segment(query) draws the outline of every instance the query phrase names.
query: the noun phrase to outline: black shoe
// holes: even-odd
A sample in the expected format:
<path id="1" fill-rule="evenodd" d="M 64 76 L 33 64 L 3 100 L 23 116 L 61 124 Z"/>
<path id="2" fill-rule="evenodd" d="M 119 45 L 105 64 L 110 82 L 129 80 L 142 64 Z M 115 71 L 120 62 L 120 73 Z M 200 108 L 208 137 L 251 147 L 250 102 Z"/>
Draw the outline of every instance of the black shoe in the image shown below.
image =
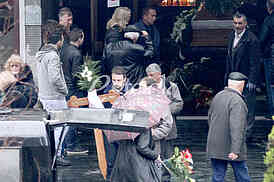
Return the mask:
<path id="1" fill-rule="evenodd" d="M 66 160 L 62 157 L 57 157 L 56 161 L 56 165 L 59 166 L 71 166 L 71 162 L 67 160 Z"/>

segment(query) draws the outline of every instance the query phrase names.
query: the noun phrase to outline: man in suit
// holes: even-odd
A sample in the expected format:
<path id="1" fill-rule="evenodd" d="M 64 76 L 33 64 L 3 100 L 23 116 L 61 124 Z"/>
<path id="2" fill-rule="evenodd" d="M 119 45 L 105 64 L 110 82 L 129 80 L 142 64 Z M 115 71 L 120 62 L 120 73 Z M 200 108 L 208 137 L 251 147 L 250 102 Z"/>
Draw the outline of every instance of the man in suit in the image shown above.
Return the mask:
<path id="1" fill-rule="evenodd" d="M 232 72 L 240 72 L 248 77 L 248 81 L 246 84 L 243 94 L 246 100 L 248 108 L 248 117 L 247 138 L 251 139 L 252 130 L 251 130 L 255 120 L 255 115 L 256 93 L 256 87 L 258 76 L 260 60 L 260 49 L 259 42 L 255 35 L 247 28 L 247 20 L 245 15 L 238 12 L 233 16 L 233 25 L 234 29 L 230 35 L 228 45 L 228 53 L 226 63 L 225 86 L 227 83 L 227 79 L 228 75 Z"/>

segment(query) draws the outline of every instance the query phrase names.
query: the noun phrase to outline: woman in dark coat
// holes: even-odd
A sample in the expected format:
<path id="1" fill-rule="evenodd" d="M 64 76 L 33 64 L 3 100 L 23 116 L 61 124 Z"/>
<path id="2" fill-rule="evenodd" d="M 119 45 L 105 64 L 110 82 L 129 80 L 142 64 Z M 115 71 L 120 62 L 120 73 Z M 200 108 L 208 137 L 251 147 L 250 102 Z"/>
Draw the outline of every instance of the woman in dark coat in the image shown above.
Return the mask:
<path id="1" fill-rule="evenodd" d="M 107 30 L 105 37 L 104 44 L 104 48 L 103 52 L 102 61 L 103 73 L 109 75 L 110 75 L 111 71 L 111 67 L 109 67 L 108 62 L 111 50 L 112 50 L 113 45 L 118 42 L 124 40 L 124 30 L 128 24 L 130 20 L 131 16 L 131 10 L 127 7 L 120 7 L 116 8 L 113 14 L 111 19 L 107 22 L 106 30 Z"/>
<path id="2" fill-rule="evenodd" d="M 30 66 L 26 65 L 22 60 L 20 56 L 16 54 L 13 54 L 8 60 L 5 65 L 5 71 L 9 71 L 13 74 L 17 81 L 14 82 L 9 85 L 4 91 L 2 106 L 7 106 L 13 108 L 31 108 L 36 104 L 38 96 L 37 95 L 37 91 L 33 79 L 33 75 Z"/>
<path id="3" fill-rule="evenodd" d="M 147 130 L 147 131 L 138 136 L 133 140 L 122 140 L 118 142 L 119 146 L 114 166 L 111 177 L 111 182 L 160 182 L 160 170 L 155 164 L 155 160 L 160 156 L 154 149 L 154 145 L 151 134 L 151 130 Z"/>

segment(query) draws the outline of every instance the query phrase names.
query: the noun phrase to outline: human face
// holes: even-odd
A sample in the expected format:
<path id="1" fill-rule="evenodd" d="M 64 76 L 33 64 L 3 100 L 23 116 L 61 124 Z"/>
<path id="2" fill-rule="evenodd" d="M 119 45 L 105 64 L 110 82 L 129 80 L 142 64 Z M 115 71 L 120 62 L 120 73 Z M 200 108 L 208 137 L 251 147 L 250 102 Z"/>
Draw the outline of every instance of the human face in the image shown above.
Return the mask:
<path id="1" fill-rule="evenodd" d="M 158 83 L 160 83 L 161 79 L 161 73 L 159 72 L 148 72 L 147 75 L 148 77 L 153 79 L 154 80 Z"/>
<path id="2" fill-rule="evenodd" d="M 72 25 L 73 21 L 73 17 L 66 14 L 65 15 L 61 17 L 59 24 L 63 25 L 67 30 L 69 30 L 71 25 Z"/>
<path id="3" fill-rule="evenodd" d="M 144 15 L 143 18 L 144 23 L 149 26 L 149 25 L 153 25 L 156 19 L 157 13 L 156 14 L 156 10 L 152 9 L 149 9 L 147 13 L 147 14 Z"/>
<path id="4" fill-rule="evenodd" d="M 113 87 L 119 90 L 122 90 L 124 86 L 124 84 L 126 80 L 127 79 L 123 76 L 125 75 L 123 75 L 112 73 L 112 81 Z"/>
<path id="5" fill-rule="evenodd" d="M 234 30 L 235 30 L 237 34 L 239 34 L 243 32 L 247 25 L 247 23 L 245 19 L 244 18 L 244 17 L 239 18 L 235 17 L 233 18 L 233 22 Z"/>
<path id="6" fill-rule="evenodd" d="M 9 67 L 10 65 L 10 71 L 15 75 L 20 73 L 21 68 L 21 64 L 19 63 L 10 63 Z"/>

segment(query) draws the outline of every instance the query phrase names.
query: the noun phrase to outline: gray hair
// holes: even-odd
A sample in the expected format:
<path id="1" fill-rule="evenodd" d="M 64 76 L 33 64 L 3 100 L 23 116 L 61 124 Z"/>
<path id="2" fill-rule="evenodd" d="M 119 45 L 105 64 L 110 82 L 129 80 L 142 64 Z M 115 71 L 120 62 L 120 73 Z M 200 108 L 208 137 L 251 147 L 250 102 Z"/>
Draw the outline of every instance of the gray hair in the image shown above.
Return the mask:
<path id="1" fill-rule="evenodd" d="M 160 72 L 161 74 L 161 69 L 159 65 L 155 63 L 153 63 L 149 65 L 146 69 L 146 73 L 155 72 Z"/>

